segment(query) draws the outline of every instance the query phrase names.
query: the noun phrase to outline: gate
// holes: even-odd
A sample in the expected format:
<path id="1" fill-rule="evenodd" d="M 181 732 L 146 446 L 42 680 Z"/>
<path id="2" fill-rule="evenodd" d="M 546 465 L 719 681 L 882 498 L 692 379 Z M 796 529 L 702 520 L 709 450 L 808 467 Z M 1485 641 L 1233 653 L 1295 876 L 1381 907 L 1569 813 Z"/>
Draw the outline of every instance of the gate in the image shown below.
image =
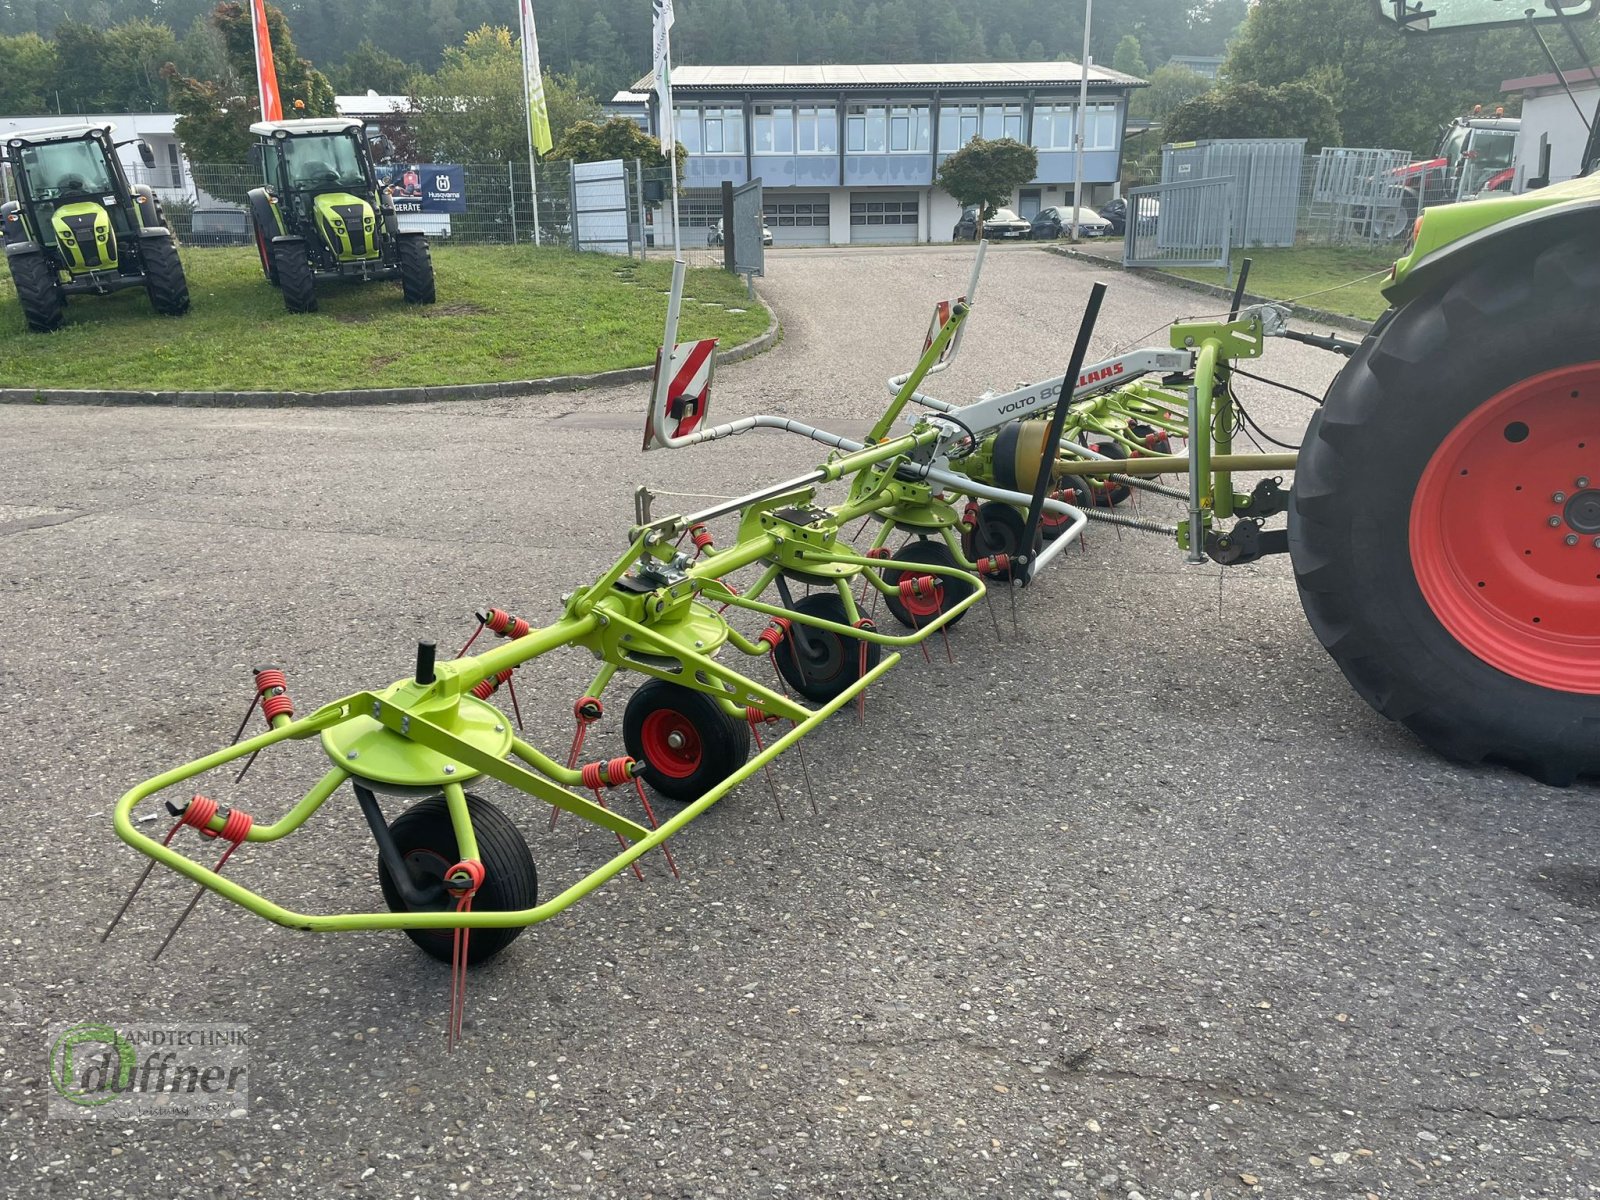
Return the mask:
<path id="1" fill-rule="evenodd" d="M 1128 193 L 1123 262 L 1128 267 L 1194 266 L 1222 268 L 1230 272 L 1235 182 L 1233 175 L 1130 189 Z"/>

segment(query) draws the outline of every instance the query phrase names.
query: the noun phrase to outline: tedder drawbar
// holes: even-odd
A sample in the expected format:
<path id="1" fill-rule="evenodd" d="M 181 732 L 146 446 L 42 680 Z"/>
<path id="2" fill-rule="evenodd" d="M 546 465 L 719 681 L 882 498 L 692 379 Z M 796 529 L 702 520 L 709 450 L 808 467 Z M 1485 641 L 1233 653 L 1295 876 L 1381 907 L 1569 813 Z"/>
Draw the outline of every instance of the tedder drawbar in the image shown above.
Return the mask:
<path id="1" fill-rule="evenodd" d="M 1093 285 L 1065 375 L 958 406 L 918 390 L 954 356 L 972 311 L 985 250 L 980 244 L 965 296 L 939 304 L 915 369 L 890 381 L 891 403 L 860 441 L 783 417 L 756 415 L 713 426 L 708 422 L 714 342 L 675 342 L 685 267 L 676 265 L 645 431 L 645 447 L 681 448 L 764 428 L 802 434 L 830 450 L 813 471 L 687 515 L 652 516 L 653 494 L 641 487 L 624 554 L 596 581 L 565 596 L 559 618 L 543 628 L 490 608 L 457 658 L 440 661 L 431 642 L 419 645 L 414 676 L 296 715 L 282 670 L 258 669 L 254 691 L 269 730 L 138 784 L 114 808 L 118 836 L 151 859 L 173 869 L 208 890 L 280 925 L 315 931 L 401 929 L 431 956 L 452 962 L 452 1037 L 458 1036 L 466 966 L 497 954 L 527 926 L 550 918 L 657 849 L 675 874 L 667 840 L 849 705 L 901 661 L 901 651 L 945 633 L 996 587 L 1022 587 L 1081 534 L 1090 518 L 1174 536 L 1192 562 L 1241 563 L 1286 549 L 1286 533 L 1264 525 L 1291 505 L 1281 477 L 1267 473 L 1246 493 L 1235 492 L 1234 474 L 1294 467 L 1294 453 L 1238 453 L 1232 441 L 1242 413 L 1229 382 L 1238 362 L 1262 356 L 1266 338 L 1279 334 L 1357 358 L 1366 345 L 1290 331 L 1276 306 L 1242 308 L 1243 276 L 1229 315 L 1173 324 L 1167 344 L 1085 364 L 1104 285 Z M 375 843 L 383 911 L 299 913 L 222 873 L 238 847 L 290 837 L 347 784 Z M 290 810 L 267 822 L 204 794 L 166 805 L 175 821 L 161 840 L 142 833 L 134 810 L 151 798 L 276 745 L 317 737 L 331 766 Z M 468 785 L 492 779 L 515 791 L 615 834 L 621 847 L 608 861 L 541 901 L 533 859 L 517 823 Z M 574 707 L 575 735 L 564 756 L 529 744 L 491 698 L 503 685 L 516 710 L 514 673 L 545 654 L 568 647 L 589 651 L 600 666 Z M 641 677 L 622 711 L 623 756 L 585 758 L 586 739 L 619 675 Z M 1181 518 L 1170 525 L 1112 509 L 1135 488 L 1180 500 Z M 214 863 L 190 856 L 177 837 L 187 828 L 220 847 Z M 741 659 L 776 668 L 776 687 L 739 668 Z M 879 599 L 899 630 L 890 633 L 873 622 Z M 486 628 L 504 643 L 468 654 Z M 380 795 L 411 804 L 390 821 Z M 658 822 L 650 792 L 675 807 Z M 1187 474 L 1186 489 L 1160 483 L 1162 474 Z M 638 801 L 625 806 L 605 797 L 620 791 Z M 869 546 L 855 543 L 875 523 Z"/>

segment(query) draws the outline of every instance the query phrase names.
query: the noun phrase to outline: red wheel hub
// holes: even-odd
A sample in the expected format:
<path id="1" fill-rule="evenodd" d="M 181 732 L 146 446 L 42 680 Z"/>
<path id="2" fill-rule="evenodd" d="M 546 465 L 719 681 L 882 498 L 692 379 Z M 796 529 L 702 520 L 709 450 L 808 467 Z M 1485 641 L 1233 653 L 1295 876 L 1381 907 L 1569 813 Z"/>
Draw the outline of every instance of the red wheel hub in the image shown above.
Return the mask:
<path id="1" fill-rule="evenodd" d="M 687 778 L 700 768 L 702 757 L 702 745 L 699 733 L 691 721 L 683 714 L 671 709 L 658 709 L 645 716 L 641 729 L 642 751 L 651 767 L 672 778 Z"/>
<path id="2" fill-rule="evenodd" d="M 1462 646 L 1489 665 L 1529 683 L 1564 692 L 1600 695 L 1600 361 L 1553 370 L 1521 381 L 1485 402 L 1449 434 L 1424 468 L 1412 504 L 1409 526 L 1410 555 L 1417 582 L 1434 615 Z"/>

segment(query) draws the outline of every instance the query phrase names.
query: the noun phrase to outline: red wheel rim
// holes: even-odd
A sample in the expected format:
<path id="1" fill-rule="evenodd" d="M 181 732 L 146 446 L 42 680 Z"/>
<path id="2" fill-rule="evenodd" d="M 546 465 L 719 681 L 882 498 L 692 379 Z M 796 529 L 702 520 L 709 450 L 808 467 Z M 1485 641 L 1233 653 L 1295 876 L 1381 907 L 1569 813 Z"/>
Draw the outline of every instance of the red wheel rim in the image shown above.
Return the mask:
<path id="1" fill-rule="evenodd" d="M 642 752 L 649 765 L 663 774 L 675 778 L 688 778 L 700 767 L 702 756 L 702 746 L 699 732 L 686 716 L 672 709 L 658 709 L 645 716 L 641 730 Z"/>
<path id="2" fill-rule="evenodd" d="M 1423 471 L 1412 504 L 1409 526 L 1410 555 L 1417 582 L 1434 615 L 1456 640 L 1479 659 L 1520 680 L 1565 693 L 1600 694 L 1600 407 L 1600 361 L 1550 371 L 1519 382 L 1482 404 L 1443 440 Z"/>

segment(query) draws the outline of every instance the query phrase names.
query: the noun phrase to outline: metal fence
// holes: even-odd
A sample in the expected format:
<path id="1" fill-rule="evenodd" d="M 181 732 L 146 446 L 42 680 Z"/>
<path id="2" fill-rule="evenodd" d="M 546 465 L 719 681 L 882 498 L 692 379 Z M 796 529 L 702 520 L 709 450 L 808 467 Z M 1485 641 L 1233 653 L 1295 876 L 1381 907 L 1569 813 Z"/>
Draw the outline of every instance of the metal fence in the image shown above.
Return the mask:
<path id="1" fill-rule="evenodd" d="M 566 161 L 539 163 L 531 182 L 528 162 L 463 164 L 464 199 L 461 212 L 401 212 L 401 227 L 422 230 L 437 242 L 476 244 L 532 244 L 537 236 L 539 243 L 576 247 L 577 235 L 572 219 L 574 193 L 571 164 Z M 259 169 L 243 164 L 195 164 L 176 179 L 167 168 L 129 170 L 130 180 L 155 187 L 177 236 L 189 245 L 244 244 L 253 237 L 244 201 L 249 189 L 262 185 Z M 669 168 L 649 168 L 636 161 L 626 164 L 626 191 L 629 214 L 626 253 L 646 256 L 671 254 L 672 239 Z M 720 259 L 720 251 L 707 248 L 704 229 L 696 239 L 685 236 L 684 251 L 693 261 Z M 619 238 L 617 251 L 625 250 Z"/>
<path id="2" fill-rule="evenodd" d="M 1403 238 L 1416 214 L 1415 200 L 1408 202 L 1405 172 L 1413 156 L 1402 150 L 1330 147 L 1308 161 L 1303 177 L 1299 218 L 1299 236 L 1305 243 L 1331 245 L 1379 245 Z"/>
<path id="3" fill-rule="evenodd" d="M 1192 266 L 1225 268 L 1231 274 L 1230 257 L 1234 224 L 1234 208 L 1238 182 L 1232 175 L 1131 189 L 1127 194 L 1128 205 L 1123 262 L 1132 267 Z"/>
<path id="4" fill-rule="evenodd" d="M 1162 146 L 1162 183 L 1175 183 L 1232 176 L 1236 182 L 1231 241 L 1235 247 L 1289 247 L 1295 244 L 1305 144 L 1303 139 L 1229 139 L 1170 144 Z"/>

